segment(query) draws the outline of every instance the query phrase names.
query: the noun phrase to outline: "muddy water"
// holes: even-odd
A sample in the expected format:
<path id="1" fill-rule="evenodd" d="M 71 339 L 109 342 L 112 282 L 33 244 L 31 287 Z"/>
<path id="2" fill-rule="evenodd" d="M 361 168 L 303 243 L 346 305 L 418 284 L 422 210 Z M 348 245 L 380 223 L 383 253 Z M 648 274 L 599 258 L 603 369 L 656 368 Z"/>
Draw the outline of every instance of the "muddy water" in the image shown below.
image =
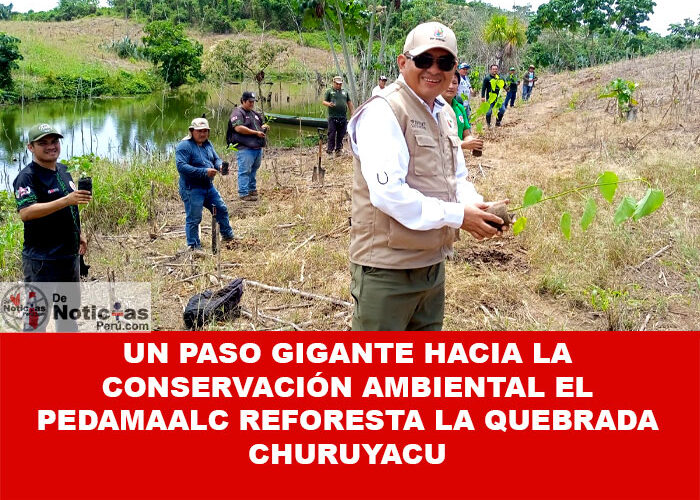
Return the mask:
<path id="1" fill-rule="evenodd" d="M 187 132 L 188 125 L 193 118 L 206 114 L 212 128 L 211 138 L 220 153 L 225 146 L 225 136 L 228 116 L 244 90 L 258 91 L 256 83 L 245 82 L 230 85 L 223 89 L 194 90 L 188 89 L 136 97 L 83 100 L 57 100 L 34 102 L 20 106 L 0 106 L 0 189 L 5 188 L 13 179 L 21 166 L 32 160 L 25 147 L 27 130 L 36 123 L 47 122 L 59 129 L 65 137 L 63 141 L 61 159 L 91 153 L 116 160 L 136 154 L 143 155 L 161 154 L 172 150 Z M 325 116 L 325 109 L 320 103 L 324 89 L 319 89 L 312 83 L 275 82 L 262 85 L 264 101 L 259 102 L 255 108 L 278 113 L 320 117 Z M 274 146 L 287 144 L 300 136 L 316 136 L 317 129 L 273 123 L 268 138 L 268 144 Z"/>

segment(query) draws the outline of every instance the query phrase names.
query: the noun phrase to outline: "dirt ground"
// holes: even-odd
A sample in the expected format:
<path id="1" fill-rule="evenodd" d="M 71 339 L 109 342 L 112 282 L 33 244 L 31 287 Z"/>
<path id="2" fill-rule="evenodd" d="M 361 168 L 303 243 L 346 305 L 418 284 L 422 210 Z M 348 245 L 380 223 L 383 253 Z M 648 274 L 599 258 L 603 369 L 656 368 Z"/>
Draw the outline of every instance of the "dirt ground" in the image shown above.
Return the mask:
<path id="1" fill-rule="evenodd" d="M 464 232 L 447 267 L 446 330 L 696 329 L 700 321 L 700 217 L 696 208 L 700 205 L 699 152 L 700 54 L 685 51 L 556 75 L 542 75 L 530 102 L 508 110 L 501 128 L 483 132 L 486 145 L 480 164 L 467 155 L 470 178 L 487 200 L 507 197 L 518 204 L 526 188 L 533 183 L 549 194 L 593 182 L 602 171 L 613 170 L 623 179 L 643 178 L 666 193 L 665 206 L 644 220 L 615 227 L 611 216 L 623 195 L 643 196 L 644 183 L 622 184 L 612 207 L 597 195 L 599 210 L 594 224 L 584 233 L 577 227 L 585 196 L 576 195 L 527 209 L 528 226 L 522 234 L 477 243 Z M 210 325 L 206 329 L 247 330 L 349 330 L 352 312 L 348 252 L 352 157 L 321 158 L 327 172 L 323 186 L 311 181 L 318 148 L 267 150 L 259 176 L 260 202 L 239 202 L 236 192 L 235 174 L 215 181 L 228 205 L 237 240 L 215 256 L 210 252 L 210 217 L 205 210 L 202 232 L 203 256 L 185 252 L 184 211 L 179 199 L 161 200 L 153 225 L 124 234 L 92 234 L 90 261 L 99 280 L 114 270 L 119 280 L 150 281 L 157 329 L 182 329 L 182 307 L 192 295 L 206 288 L 213 289 L 238 276 L 249 280 L 242 301 L 242 317 Z M 640 103 L 637 121 L 619 123 L 608 101 L 596 99 L 607 82 L 618 77 L 634 80 L 641 85 L 636 94 Z M 575 221 L 570 242 L 558 230 L 561 211 L 569 209 Z M 266 290 L 255 283 L 279 288 Z M 317 297 L 301 297 L 299 290 Z"/>

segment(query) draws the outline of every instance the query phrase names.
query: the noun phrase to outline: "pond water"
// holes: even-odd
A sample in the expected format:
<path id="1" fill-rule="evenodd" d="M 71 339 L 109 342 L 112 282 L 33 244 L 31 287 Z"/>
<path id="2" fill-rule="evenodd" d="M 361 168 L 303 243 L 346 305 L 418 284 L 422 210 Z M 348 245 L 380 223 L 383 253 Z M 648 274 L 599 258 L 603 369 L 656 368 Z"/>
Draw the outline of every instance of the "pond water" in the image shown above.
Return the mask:
<path id="1" fill-rule="evenodd" d="M 31 155 L 26 149 L 26 133 L 34 124 L 45 122 L 51 124 L 63 133 L 61 160 L 80 155 L 93 153 L 98 156 L 117 159 L 136 154 L 166 153 L 172 150 L 185 135 L 192 119 L 206 114 L 211 126 L 211 139 L 219 153 L 223 152 L 228 117 L 244 90 L 259 91 L 255 82 L 242 82 L 221 88 L 198 89 L 183 89 L 134 97 L 81 100 L 48 100 L 19 105 L 0 107 L 0 172 L 2 176 L 0 189 L 9 187 L 20 168 L 31 161 Z M 274 82 L 262 84 L 264 101 L 256 103 L 256 109 L 283 114 L 323 117 L 326 109 L 321 105 L 322 90 L 313 83 Z M 290 145 L 301 136 L 317 136 L 316 129 L 272 122 L 267 144 L 273 146 Z"/>

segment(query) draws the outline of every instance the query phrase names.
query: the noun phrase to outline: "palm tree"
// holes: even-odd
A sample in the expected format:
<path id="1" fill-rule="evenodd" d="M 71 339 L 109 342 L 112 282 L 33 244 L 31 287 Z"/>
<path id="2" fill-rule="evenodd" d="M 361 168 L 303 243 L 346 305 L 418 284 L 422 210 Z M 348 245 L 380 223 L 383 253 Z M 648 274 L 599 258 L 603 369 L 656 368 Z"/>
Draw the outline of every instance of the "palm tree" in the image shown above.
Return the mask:
<path id="1" fill-rule="evenodd" d="M 495 45 L 498 61 L 499 68 L 502 67 L 504 57 L 512 57 L 516 48 L 524 45 L 526 38 L 525 27 L 519 19 L 514 18 L 510 23 L 506 15 L 494 14 L 487 23 L 484 29 L 484 39 L 488 44 Z"/>

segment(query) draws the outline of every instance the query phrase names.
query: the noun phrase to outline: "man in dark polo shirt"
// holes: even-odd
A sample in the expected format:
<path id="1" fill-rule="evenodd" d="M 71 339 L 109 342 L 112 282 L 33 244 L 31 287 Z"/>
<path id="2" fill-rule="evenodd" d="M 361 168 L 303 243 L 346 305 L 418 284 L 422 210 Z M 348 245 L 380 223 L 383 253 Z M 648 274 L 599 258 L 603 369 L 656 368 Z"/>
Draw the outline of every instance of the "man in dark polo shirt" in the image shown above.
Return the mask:
<path id="1" fill-rule="evenodd" d="M 65 165 L 57 162 L 61 149 L 60 139 L 64 137 L 49 124 L 41 124 L 29 129 L 27 149 L 33 154 L 33 161 L 19 172 L 13 183 L 18 212 L 24 224 L 23 270 L 25 282 L 34 283 L 39 282 L 76 283 L 80 281 L 79 268 L 79 255 L 84 254 L 87 248 L 87 239 L 81 234 L 78 204 L 88 204 L 92 197 L 90 191 L 78 191 Z M 75 321 L 55 325 L 59 331 L 76 331 Z"/>
<path id="2" fill-rule="evenodd" d="M 258 195 L 256 175 L 261 163 L 266 134 L 269 127 L 264 121 L 264 115 L 254 110 L 256 99 L 254 92 L 244 91 L 241 98 L 241 106 L 234 109 L 230 118 L 227 131 L 227 145 L 236 145 L 237 151 L 238 179 L 238 190 L 239 198 L 243 201 L 257 201 Z"/>

